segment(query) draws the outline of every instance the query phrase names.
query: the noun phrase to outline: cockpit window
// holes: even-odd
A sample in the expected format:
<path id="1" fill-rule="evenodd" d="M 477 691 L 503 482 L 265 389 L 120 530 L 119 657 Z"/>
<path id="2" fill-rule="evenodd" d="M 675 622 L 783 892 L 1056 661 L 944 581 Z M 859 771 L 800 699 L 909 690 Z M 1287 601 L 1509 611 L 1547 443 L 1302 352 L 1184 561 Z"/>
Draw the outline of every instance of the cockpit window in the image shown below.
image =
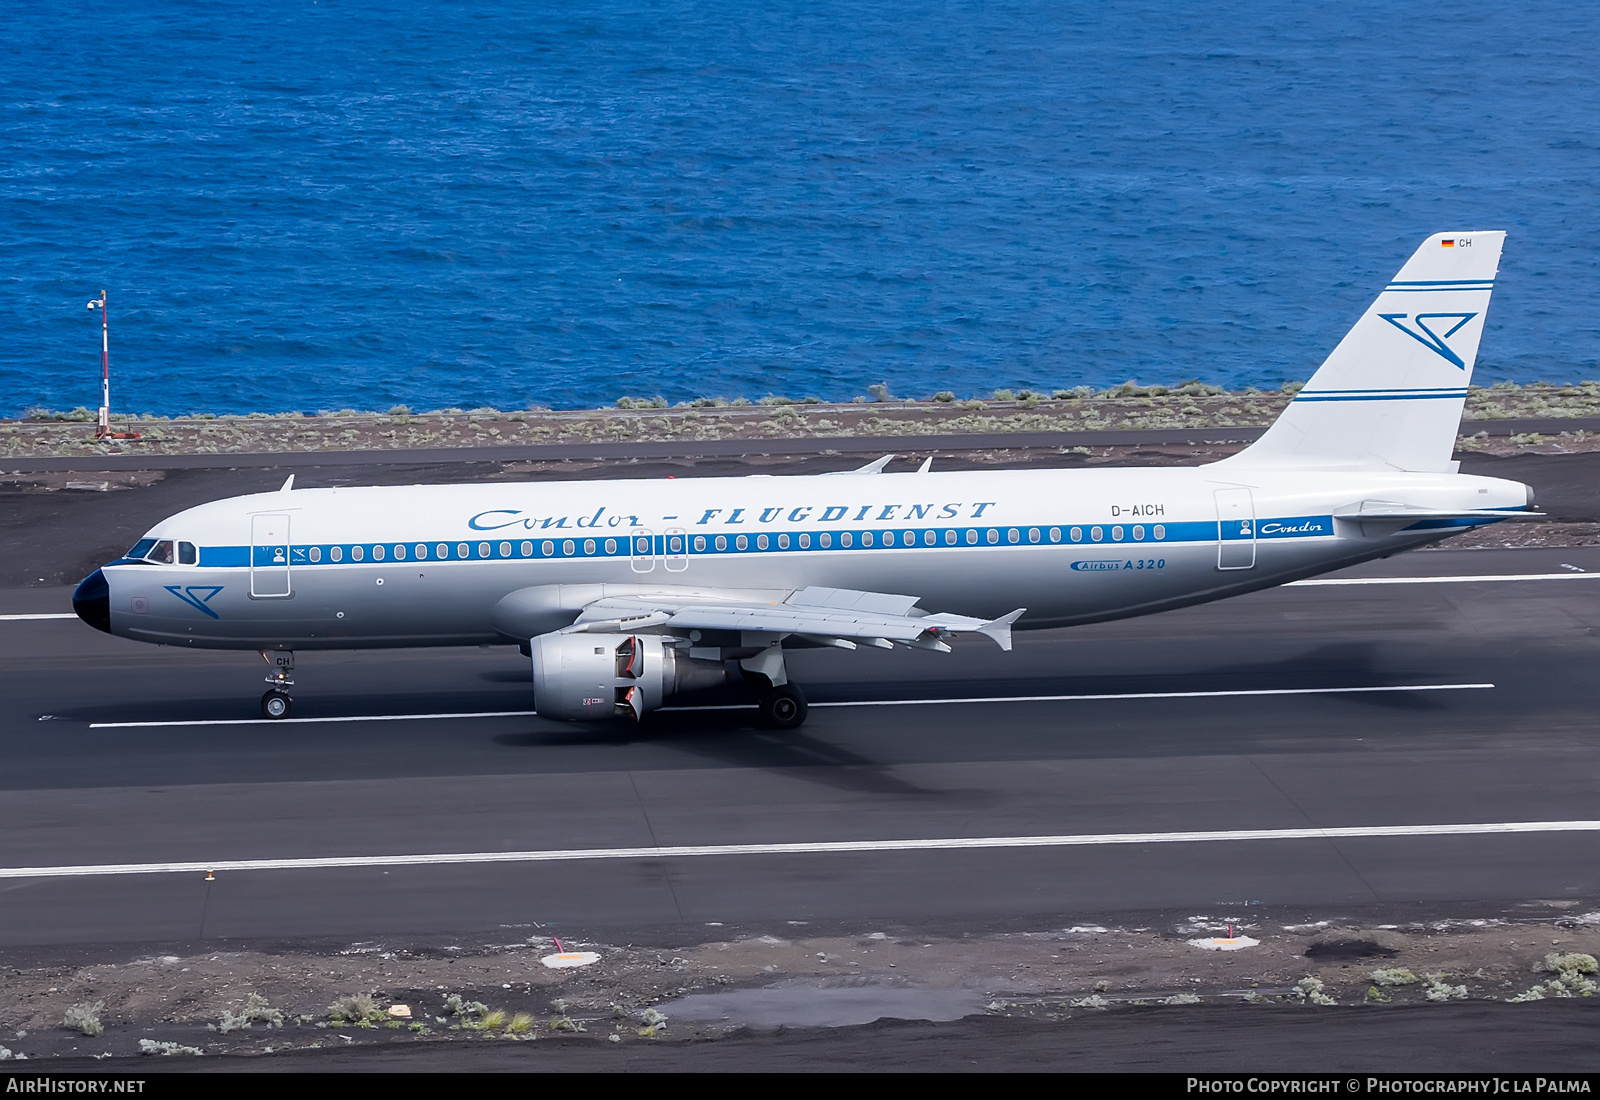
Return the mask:
<path id="1" fill-rule="evenodd" d="M 156 540 L 152 538 L 146 538 L 140 540 L 126 553 L 125 557 L 133 560 L 143 559 L 148 552 L 155 546 Z"/>
<path id="2" fill-rule="evenodd" d="M 145 555 L 145 559 L 160 564 L 173 564 L 175 560 L 174 544 L 173 540 L 159 540 L 149 552 Z"/>
<path id="3" fill-rule="evenodd" d="M 178 556 L 179 564 L 188 565 L 193 565 L 197 563 L 197 550 L 194 544 L 186 541 L 178 542 Z"/>

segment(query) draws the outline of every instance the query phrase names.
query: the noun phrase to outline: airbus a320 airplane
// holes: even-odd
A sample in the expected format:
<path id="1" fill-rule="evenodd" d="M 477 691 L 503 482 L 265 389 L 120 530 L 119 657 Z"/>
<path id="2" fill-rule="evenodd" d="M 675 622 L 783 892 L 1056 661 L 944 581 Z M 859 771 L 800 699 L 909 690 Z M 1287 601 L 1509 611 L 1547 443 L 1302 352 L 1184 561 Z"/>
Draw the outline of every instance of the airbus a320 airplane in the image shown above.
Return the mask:
<path id="1" fill-rule="evenodd" d="M 883 473 L 884 459 L 852 474 L 293 490 L 236 497 L 186 510 L 158 524 L 122 557 L 89 575 L 74 593 L 75 612 L 99 630 L 155 644 L 261 650 L 274 667 L 261 708 L 268 718 L 289 715 L 294 650 L 516 643 L 531 657 L 535 708 L 540 715 L 569 720 L 638 719 L 675 694 L 743 678 L 754 686 L 765 723 L 791 729 L 806 719 L 806 697 L 786 676 L 786 647 L 910 647 L 948 653 L 951 638 L 971 631 L 1010 650 L 1012 629 L 1057 627 L 1145 614 L 1254 591 L 1436 541 L 1530 509 L 1533 492 L 1518 482 L 1459 474 L 1451 456 L 1505 235 L 1501 232 L 1437 234 L 1423 244 L 1258 442 L 1221 462 L 1190 468 Z"/>

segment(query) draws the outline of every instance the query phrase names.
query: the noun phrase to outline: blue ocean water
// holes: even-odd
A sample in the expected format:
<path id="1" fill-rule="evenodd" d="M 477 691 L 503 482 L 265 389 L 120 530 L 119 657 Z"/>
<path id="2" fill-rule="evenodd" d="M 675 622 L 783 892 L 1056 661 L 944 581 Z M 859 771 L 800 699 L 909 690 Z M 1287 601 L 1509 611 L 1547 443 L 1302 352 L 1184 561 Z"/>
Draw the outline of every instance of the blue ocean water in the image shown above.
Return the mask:
<path id="1" fill-rule="evenodd" d="M 620 395 L 853 397 L 879 381 L 900 395 L 1201 378 L 1235 387 L 1305 378 L 1423 237 L 1434 230 L 1510 229 L 1477 381 L 1600 377 L 1600 270 L 1593 260 L 1600 184 L 1600 82 L 1591 52 L 1599 10 L 1563 0 L 1444 0 L 1429 5 L 915 0 L 480 2 L 10 0 L 0 17 L 0 412 L 98 403 L 98 324 L 83 302 L 109 289 L 116 405 L 151 412 L 606 404 Z"/>

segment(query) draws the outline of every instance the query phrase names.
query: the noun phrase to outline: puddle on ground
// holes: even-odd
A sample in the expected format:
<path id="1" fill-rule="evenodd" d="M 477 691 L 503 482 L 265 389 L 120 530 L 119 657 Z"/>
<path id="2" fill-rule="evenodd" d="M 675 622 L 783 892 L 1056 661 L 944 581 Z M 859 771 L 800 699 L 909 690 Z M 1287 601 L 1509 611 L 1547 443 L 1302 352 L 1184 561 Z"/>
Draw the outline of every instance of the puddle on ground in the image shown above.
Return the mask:
<path id="1" fill-rule="evenodd" d="M 953 1021 L 982 1010 L 984 1001 L 977 993 L 965 990 L 936 990 L 858 980 L 845 985 L 794 981 L 757 989 L 693 994 L 659 1006 L 668 1019 L 761 1027 L 838 1027 L 864 1024 L 885 1018 L 910 1020 Z"/>

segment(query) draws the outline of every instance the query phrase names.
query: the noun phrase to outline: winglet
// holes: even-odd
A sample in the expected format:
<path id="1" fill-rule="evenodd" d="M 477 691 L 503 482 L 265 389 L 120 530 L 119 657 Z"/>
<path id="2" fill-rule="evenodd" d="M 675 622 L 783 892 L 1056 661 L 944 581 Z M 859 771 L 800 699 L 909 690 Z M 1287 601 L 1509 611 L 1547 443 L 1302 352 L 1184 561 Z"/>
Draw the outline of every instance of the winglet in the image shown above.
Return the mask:
<path id="1" fill-rule="evenodd" d="M 992 620 L 977 628 L 977 632 L 991 638 L 1003 651 L 1010 652 L 1012 648 L 1011 627 L 1025 612 L 1026 608 L 1020 608 L 999 618 Z"/>

